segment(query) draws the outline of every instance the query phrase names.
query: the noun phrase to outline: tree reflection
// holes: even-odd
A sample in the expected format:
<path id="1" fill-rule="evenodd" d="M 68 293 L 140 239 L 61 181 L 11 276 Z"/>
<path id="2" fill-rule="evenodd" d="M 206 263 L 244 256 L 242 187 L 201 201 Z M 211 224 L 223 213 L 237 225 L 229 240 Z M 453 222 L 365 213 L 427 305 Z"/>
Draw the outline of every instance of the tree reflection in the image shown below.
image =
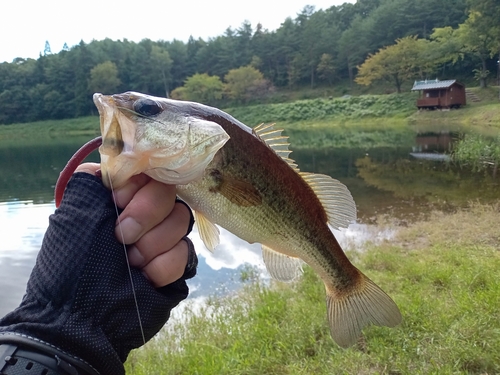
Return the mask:
<path id="1" fill-rule="evenodd" d="M 471 200 L 487 201 L 500 198 L 500 192 L 498 188 L 498 181 L 489 173 L 477 173 L 454 164 L 419 160 L 412 160 L 407 158 L 389 162 L 376 161 L 369 156 L 357 159 L 356 164 L 359 175 L 365 183 L 378 189 L 391 192 L 398 198 L 423 197 L 429 202 L 443 202 L 455 205 L 462 205 Z"/>
<path id="2" fill-rule="evenodd" d="M 60 172 L 74 152 L 84 143 L 89 140 L 86 138 L 74 137 L 67 140 L 45 140 L 40 142 L 36 140 L 13 143 L 0 143 L 0 201 L 23 200 L 31 200 L 35 203 L 50 203 L 54 198 L 54 187 Z M 95 152 L 88 160 L 96 161 L 100 160 Z"/>

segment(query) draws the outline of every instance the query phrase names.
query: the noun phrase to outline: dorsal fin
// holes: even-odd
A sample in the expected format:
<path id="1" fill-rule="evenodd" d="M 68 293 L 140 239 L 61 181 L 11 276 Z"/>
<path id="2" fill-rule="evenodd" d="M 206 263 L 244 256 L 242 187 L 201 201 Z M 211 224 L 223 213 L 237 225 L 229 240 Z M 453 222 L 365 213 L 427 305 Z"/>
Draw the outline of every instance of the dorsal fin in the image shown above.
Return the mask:
<path id="1" fill-rule="evenodd" d="M 261 124 L 253 128 L 253 134 L 257 136 L 261 140 L 279 156 L 293 169 L 297 172 L 299 172 L 299 168 L 293 159 L 289 158 L 289 154 L 292 152 L 289 148 L 288 136 L 284 136 L 280 133 L 282 133 L 283 129 L 274 129 L 274 124 Z"/>
<path id="2" fill-rule="evenodd" d="M 356 220 L 356 206 L 351 194 L 345 185 L 327 175 L 299 172 L 300 176 L 304 179 L 313 190 L 322 204 L 328 217 L 329 224 L 336 229 L 341 228 L 347 228 L 352 222 Z"/>

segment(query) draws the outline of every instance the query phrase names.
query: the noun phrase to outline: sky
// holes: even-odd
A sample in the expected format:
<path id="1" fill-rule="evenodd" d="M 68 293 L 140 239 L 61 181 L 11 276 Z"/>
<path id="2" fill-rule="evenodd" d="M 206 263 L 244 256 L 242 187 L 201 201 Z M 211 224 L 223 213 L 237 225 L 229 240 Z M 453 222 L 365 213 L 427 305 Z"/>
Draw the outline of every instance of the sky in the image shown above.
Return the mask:
<path id="1" fill-rule="evenodd" d="M 174 0 L 121 1 L 93 0 L 78 1 L 48 0 L 28 0 L 24 1 L 2 1 L 0 24 L 0 62 L 10 62 L 17 57 L 36 59 L 44 50 L 46 40 L 50 43 L 52 53 L 58 53 L 66 42 L 70 48 L 82 40 L 86 43 L 107 38 L 115 40 L 126 39 L 137 42 L 145 38 L 170 41 L 175 39 L 187 42 L 189 36 L 206 40 L 223 34 L 229 26 L 236 30 L 247 19 L 254 28 L 259 22 L 270 31 L 276 30 L 287 17 L 295 18 L 306 5 L 314 5 L 316 10 L 324 9 L 347 2 L 355 3 L 355 0 L 289 0 L 283 1 L 253 0 L 240 2 L 225 0 Z"/>

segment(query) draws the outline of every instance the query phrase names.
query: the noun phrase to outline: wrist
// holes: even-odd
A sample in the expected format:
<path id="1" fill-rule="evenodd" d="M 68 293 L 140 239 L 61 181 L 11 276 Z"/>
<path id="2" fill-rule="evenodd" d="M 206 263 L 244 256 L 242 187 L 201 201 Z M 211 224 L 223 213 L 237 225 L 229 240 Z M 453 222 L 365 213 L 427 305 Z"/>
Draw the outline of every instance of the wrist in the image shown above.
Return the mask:
<path id="1" fill-rule="evenodd" d="M 13 374 L 19 375 L 24 373 L 32 375 L 99 375 L 99 372 L 86 362 L 79 358 L 71 355 L 52 345 L 32 337 L 15 333 L 7 332 L 0 334 L 0 374 L 8 375 Z"/>

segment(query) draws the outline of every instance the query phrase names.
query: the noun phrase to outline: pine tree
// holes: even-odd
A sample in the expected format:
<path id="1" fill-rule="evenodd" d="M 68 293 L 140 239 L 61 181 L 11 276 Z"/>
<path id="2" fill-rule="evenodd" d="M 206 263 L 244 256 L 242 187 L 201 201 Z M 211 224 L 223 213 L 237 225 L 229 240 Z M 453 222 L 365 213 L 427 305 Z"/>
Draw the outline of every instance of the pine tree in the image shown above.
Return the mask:
<path id="1" fill-rule="evenodd" d="M 44 56 L 52 54 L 50 45 L 48 41 L 46 41 L 45 44 L 44 52 Z"/>

